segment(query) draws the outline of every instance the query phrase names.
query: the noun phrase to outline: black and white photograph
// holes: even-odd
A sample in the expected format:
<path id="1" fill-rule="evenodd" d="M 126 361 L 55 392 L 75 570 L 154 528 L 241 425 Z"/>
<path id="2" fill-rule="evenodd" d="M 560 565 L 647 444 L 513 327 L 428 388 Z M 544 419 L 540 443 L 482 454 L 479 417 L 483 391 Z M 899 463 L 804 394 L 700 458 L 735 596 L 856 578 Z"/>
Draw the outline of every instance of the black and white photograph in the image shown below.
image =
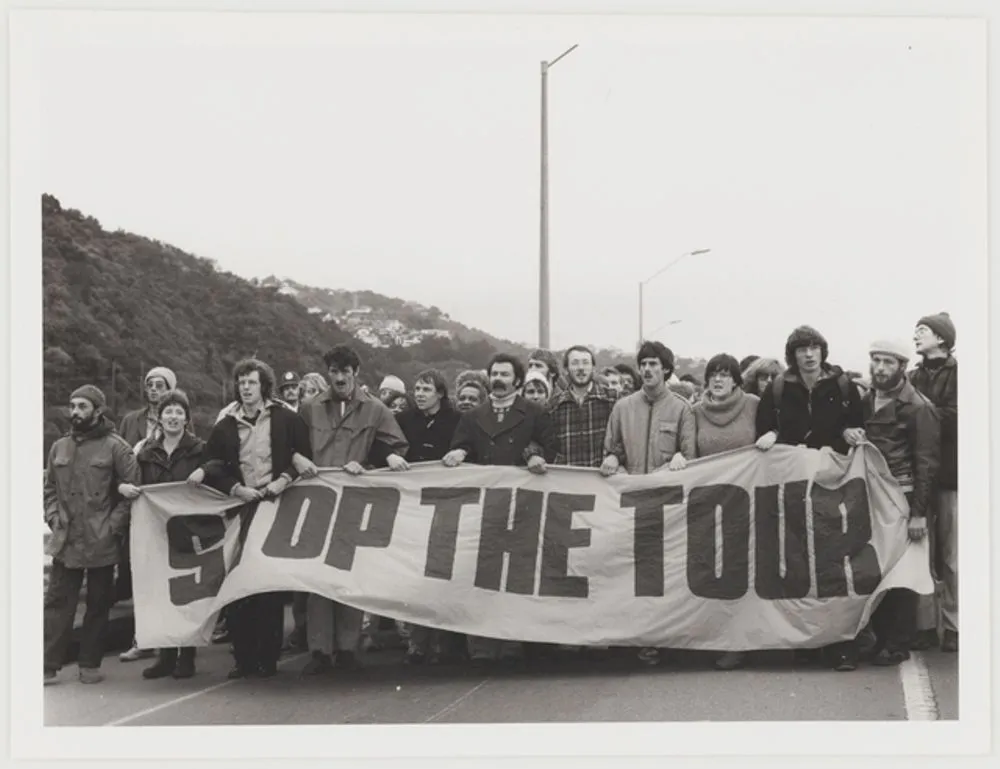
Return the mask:
<path id="1" fill-rule="evenodd" d="M 990 751 L 991 620 L 987 18 L 972 2 L 913 14 L 888 1 L 882 13 L 837 11 L 834 3 L 805 3 L 807 15 L 758 3 L 570 14 L 565 6 L 428 13 L 310 7 L 17 10 L 9 13 L 11 569 L 12 748 L 16 757 L 188 759 L 692 755 L 978 755 Z"/>

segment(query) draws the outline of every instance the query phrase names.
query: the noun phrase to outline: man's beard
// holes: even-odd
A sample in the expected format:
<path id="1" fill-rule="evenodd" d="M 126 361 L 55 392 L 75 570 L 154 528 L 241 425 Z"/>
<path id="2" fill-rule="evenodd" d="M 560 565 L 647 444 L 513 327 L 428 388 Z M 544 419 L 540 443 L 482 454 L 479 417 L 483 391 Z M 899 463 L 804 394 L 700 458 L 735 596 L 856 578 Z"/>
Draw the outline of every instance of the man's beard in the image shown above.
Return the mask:
<path id="1" fill-rule="evenodd" d="M 872 384 L 877 390 L 884 391 L 890 391 L 896 388 L 904 378 L 905 372 L 901 369 L 889 379 L 881 380 L 872 375 Z"/>
<path id="2" fill-rule="evenodd" d="M 583 382 L 579 381 L 576 376 L 571 376 L 571 380 L 572 384 L 576 386 L 581 388 L 585 388 L 589 386 L 593 381 L 593 374 L 588 374 Z"/>
<path id="3" fill-rule="evenodd" d="M 79 431 L 84 431 L 95 425 L 100 415 L 95 412 L 91 417 L 85 420 L 83 417 L 71 417 L 70 421 L 73 428 Z"/>

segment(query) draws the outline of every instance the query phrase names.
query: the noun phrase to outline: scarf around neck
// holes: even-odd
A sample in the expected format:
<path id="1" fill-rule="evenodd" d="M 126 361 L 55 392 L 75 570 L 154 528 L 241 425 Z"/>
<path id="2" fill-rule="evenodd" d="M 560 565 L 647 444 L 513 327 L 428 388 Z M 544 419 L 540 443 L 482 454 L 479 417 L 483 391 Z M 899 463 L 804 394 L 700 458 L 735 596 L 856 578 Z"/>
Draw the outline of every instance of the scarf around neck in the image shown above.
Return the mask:
<path id="1" fill-rule="evenodd" d="M 735 388 L 730 394 L 721 400 L 715 400 L 708 394 L 702 399 L 701 404 L 707 421 L 718 427 L 724 427 L 730 424 L 740 416 L 746 404 L 747 395 L 739 388 Z"/>
<path id="2" fill-rule="evenodd" d="M 517 396 L 517 392 L 515 391 L 508 396 L 501 398 L 499 398 L 492 393 L 489 396 L 490 402 L 494 409 L 503 410 L 509 409 L 513 404 Z"/>

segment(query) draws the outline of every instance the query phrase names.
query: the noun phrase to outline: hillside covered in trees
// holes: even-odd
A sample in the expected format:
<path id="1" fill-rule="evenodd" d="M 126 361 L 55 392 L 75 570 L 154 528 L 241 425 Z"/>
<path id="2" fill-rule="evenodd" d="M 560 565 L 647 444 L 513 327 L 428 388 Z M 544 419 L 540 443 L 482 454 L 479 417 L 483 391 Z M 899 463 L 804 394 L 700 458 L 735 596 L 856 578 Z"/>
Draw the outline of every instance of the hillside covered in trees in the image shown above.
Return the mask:
<path id="1" fill-rule="evenodd" d="M 255 355 L 269 363 L 279 375 L 285 370 L 325 372 L 321 354 L 337 343 L 353 343 L 363 360 L 361 382 L 375 388 L 385 374 L 392 372 L 411 384 L 416 374 L 427 366 L 441 369 L 451 382 L 462 368 L 482 368 L 498 347 L 526 355 L 531 349 L 469 329 L 442 316 L 457 332 L 453 339 L 428 338 L 413 347 L 368 348 L 335 324 L 309 311 L 304 302 L 280 293 L 277 285 L 248 280 L 218 269 L 212 260 L 188 254 L 172 246 L 125 231 L 107 232 L 95 218 L 63 207 L 53 195 L 43 195 L 43 312 L 45 447 L 69 428 L 65 405 L 72 390 L 84 383 L 94 383 L 106 393 L 114 419 L 142 405 L 142 377 L 154 364 L 172 368 L 193 402 L 196 432 L 206 435 L 219 408 L 234 397 L 229 371 L 240 358 Z M 405 309 L 409 303 L 366 292 L 363 301 L 377 305 L 395 302 Z M 679 360 L 678 374 L 692 369 L 698 362 Z M 601 365 L 622 358 L 598 352 Z"/>

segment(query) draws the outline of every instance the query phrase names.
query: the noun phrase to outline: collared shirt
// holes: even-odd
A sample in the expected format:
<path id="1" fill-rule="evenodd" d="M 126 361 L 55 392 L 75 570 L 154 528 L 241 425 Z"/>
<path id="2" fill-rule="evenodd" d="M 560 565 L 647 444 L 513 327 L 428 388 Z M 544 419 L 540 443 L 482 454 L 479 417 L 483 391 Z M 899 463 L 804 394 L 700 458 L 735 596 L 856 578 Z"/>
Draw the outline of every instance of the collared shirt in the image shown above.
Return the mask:
<path id="1" fill-rule="evenodd" d="M 571 388 L 560 392 L 552 402 L 549 408 L 559 441 L 560 450 L 555 463 L 583 467 L 600 467 L 605 456 L 604 444 L 608 423 L 616 400 L 610 390 L 593 382 L 582 400 L 578 400 Z"/>
<path id="2" fill-rule="evenodd" d="M 261 407 L 255 420 L 249 419 L 241 407 L 232 414 L 236 420 L 240 443 L 239 459 L 245 485 L 250 488 L 261 488 L 272 482 L 272 454 L 270 430 L 271 422 L 269 407 L 275 404 L 271 401 L 266 401 Z"/>
<path id="3" fill-rule="evenodd" d="M 153 437 L 156 433 L 159 424 L 159 420 L 156 412 L 151 407 L 147 410 L 145 438 Z"/>

